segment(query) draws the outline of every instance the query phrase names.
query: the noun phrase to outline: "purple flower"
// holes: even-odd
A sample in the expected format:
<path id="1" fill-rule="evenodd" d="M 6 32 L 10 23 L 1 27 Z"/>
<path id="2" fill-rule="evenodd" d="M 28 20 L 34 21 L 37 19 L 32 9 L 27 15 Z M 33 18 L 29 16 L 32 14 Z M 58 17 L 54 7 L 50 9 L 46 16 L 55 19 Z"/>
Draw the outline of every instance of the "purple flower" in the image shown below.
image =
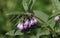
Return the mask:
<path id="1" fill-rule="evenodd" d="M 19 22 L 17 26 L 18 29 L 23 30 L 23 24 Z"/>
<path id="2" fill-rule="evenodd" d="M 59 16 L 57 16 L 53 19 L 56 21 L 60 20 L 59 19 Z"/>
<path id="3" fill-rule="evenodd" d="M 29 25 L 30 28 L 32 24 L 33 25 L 37 23 L 37 19 L 34 17 L 30 20 Z"/>
<path id="4" fill-rule="evenodd" d="M 23 23 L 19 22 L 17 26 L 17 28 L 21 30 L 25 30 L 29 28 L 33 25 L 37 23 L 37 19 L 34 17 L 33 16 L 30 20 L 28 19 L 24 21 L 26 22 Z"/>
<path id="5" fill-rule="evenodd" d="M 37 20 L 34 16 L 33 18 L 33 21 L 36 25 L 37 21 Z"/>
<path id="6" fill-rule="evenodd" d="M 27 29 L 29 24 L 29 20 L 27 19 L 24 24 L 24 29 Z"/>
<path id="7" fill-rule="evenodd" d="M 33 19 L 32 18 L 29 22 L 29 27 L 31 27 L 31 25 L 34 25 Z"/>

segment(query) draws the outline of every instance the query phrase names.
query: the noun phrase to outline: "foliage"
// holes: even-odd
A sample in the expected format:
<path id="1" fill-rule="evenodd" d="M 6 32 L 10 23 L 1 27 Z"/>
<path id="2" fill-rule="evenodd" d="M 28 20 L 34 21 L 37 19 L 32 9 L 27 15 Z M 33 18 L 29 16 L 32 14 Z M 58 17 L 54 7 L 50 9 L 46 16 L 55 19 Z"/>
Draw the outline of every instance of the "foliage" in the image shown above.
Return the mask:
<path id="1" fill-rule="evenodd" d="M 55 21 L 54 18 L 55 16 L 59 16 L 60 18 L 60 7 L 59 3 L 60 5 L 60 0 L 0 0 L 0 38 L 60 38 L 59 35 L 60 37 L 60 19 L 59 21 Z M 37 24 L 36 24 L 32 27 L 26 30 L 20 31 L 22 30 L 17 29 L 17 25 L 19 20 L 22 15 L 26 15 L 27 13 L 31 13 L 37 18 L 38 22 Z"/>

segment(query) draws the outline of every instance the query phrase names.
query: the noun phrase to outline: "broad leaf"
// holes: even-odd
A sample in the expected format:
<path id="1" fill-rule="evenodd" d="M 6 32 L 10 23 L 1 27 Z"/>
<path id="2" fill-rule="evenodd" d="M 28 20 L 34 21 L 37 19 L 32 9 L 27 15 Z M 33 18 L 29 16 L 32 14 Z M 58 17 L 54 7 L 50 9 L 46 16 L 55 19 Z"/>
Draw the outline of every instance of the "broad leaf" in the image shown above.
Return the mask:
<path id="1" fill-rule="evenodd" d="M 35 10 L 34 11 L 35 16 L 42 20 L 42 21 L 47 22 L 49 17 L 48 15 L 41 11 Z"/>
<path id="2" fill-rule="evenodd" d="M 15 35 L 14 32 L 16 30 L 13 30 L 8 32 L 7 31 L 6 35 L 14 36 Z"/>
<path id="3" fill-rule="evenodd" d="M 18 29 L 15 33 L 15 30 L 13 30 L 6 33 L 6 35 L 12 36 L 19 35 L 23 35 L 23 33 L 19 30 Z"/>
<path id="4" fill-rule="evenodd" d="M 48 22 L 48 24 L 52 29 L 55 25 L 55 22 L 53 17 L 52 20 L 51 18 Z"/>
<path id="5" fill-rule="evenodd" d="M 40 34 L 40 36 L 43 35 L 49 35 L 50 33 L 49 29 L 45 28 L 42 28 L 37 30 L 38 32 L 37 33 L 38 37 Z"/>
<path id="6" fill-rule="evenodd" d="M 23 33 L 19 30 L 17 30 L 15 34 L 16 35 L 23 35 Z"/>
<path id="7" fill-rule="evenodd" d="M 48 29 L 42 29 L 40 33 L 40 35 L 49 35 L 50 33 Z"/>
<path id="8" fill-rule="evenodd" d="M 56 9 L 60 10 L 60 1 L 58 0 L 52 0 L 52 2 Z"/>

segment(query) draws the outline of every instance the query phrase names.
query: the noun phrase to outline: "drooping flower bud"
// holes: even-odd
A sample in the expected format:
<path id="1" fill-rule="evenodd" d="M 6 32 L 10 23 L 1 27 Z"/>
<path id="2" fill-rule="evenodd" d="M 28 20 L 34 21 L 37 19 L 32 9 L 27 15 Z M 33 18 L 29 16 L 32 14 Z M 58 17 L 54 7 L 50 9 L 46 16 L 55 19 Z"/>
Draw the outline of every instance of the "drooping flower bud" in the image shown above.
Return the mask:
<path id="1" fill-rule="evenodd" d="M 17 26 L 18 29 L 23 30 L 23 23 L 21 23 L 19 22 Z"/>
<path id="2" fill-rule="evenodd" d="M 29 20 L 27 19 L 24 24 L 24 29 L 27 29 L 29 24 Z"/>
<path id="3" fill-rule="evenodd" d="M 57 16 L 53 19 L 56 21 L 60 20 L 59 19 L 59 16 Z"/>

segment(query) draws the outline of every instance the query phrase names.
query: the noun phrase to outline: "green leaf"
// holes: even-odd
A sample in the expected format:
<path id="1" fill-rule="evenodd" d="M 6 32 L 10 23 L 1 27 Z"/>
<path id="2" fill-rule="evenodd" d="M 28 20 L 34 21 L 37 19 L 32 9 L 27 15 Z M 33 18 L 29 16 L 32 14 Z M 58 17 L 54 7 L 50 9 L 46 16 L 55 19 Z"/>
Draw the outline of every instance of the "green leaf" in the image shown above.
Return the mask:
<path id="1" fill-rule="evenodd" d="M 55 29 L 56 32 L 59 33 L 60 33 L 60 21 L 58 22 L 56 22 Z"/>
<path id="2" fill-rule="evenodd" d="M 32 35 L 31 34 L 29 38 L 36 38 L 36 36 Z"/>
<path id="3" fill-rule="evenodd" d="M 52 28 L 56 25 L 55 24 L 54 18 L 53 18 L 49 20 L 47 24 Z"/>
<path id="4" fill-rule="evenodd" d="M 43 35 L 49 35 L 50 33 L 50 32 L 48 28 L 40 28 L 42 29 L 38 29 L 37 32 L 38 37 L 40 34 L 40 36 Z"/>
<path id="5" fill-rule="evenodd" d="M 29 3 L 29 9 L 31 10 L 36 0 L 30 0 Z"/>
<path id="6" fill-rule="evenodd" d="M 48 15 L 41 11 L 35 10 L 34 11 L 35 16 L 42 20 L 42 21 L 47 22 L 49 17 Z"/>
<path id="7" fill-rule="evenodd" d="M 56 11 L 56 13 L 54 13 L 48 18 L 51 18 L 55 16 L 60 15 L 60 11 Z"/>
<path id="8" fill-rule="evenodd" d="M 16 30 L 13 30 L 8 32 L 7 31 L 6 35 L 14 36 L 15 35 L 14 32 Z"/>
<path id="9" fill-rule="evenodd" d="M 28 10 L 28 6 L 26 2 L 26 0 L 23 0 L 23 6 L 26 12 Z"/>
<path id="10" fill-rule="evenodd" d="M 13 30 L 6 33 L 6 35 L 14 36 L 17 35 L 23 35 L 23 33 L 19 30 L 17 30 L 16 33 L 15 32 L 14 34 L 15 30 Z"/>
<path id="11" fill-rule="evenodd" d="M 58 0 L 52 0 L 52 2 L 56 9 L 60 10 L 60 1 Z"/>
<path id="12" fill-rule="evenodd" d="M 55 32 L 60 33 L 60 28 L 55 28 Z"/>
<path id="13" fill-rule="evenodd" d="M 10 12 L 6 14 L 7 16 L 12 15 L 18 15 L 25 14 L 25 12 L 20 12 L 16 11 L 14 12 Z"/>
<path id="14" fill-rule="evenodd" d="M 40 35 L 49 35 L 50 33 L 48 29 L 42 29 L 40 33 Z"/>
<path id="15" fill-rule="evenodd" d="M 23 33 L 19 30 L 17 30 L 15 34 L 16 35 L 23 35 Z"/>

